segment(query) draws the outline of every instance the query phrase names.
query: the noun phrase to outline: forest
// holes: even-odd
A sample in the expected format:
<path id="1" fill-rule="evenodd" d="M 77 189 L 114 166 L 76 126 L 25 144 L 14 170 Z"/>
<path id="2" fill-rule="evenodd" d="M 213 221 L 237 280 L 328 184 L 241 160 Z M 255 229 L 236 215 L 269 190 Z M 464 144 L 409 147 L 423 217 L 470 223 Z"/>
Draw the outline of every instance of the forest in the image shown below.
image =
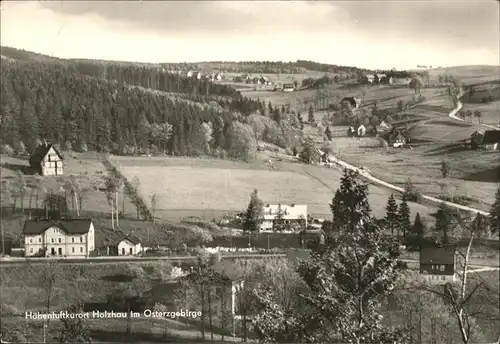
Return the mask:
<path id="1" fill-rule="evenodd" d="M 243 123 L 249 114 L 264 113 L 264 104 L 244 97 L 233 88 L 171 74 L 156 68 L 85 61 L 57 60 L 44 60 L 38 56 L 36 60 L 28 58 L 23 60 L 3 59 L 1 72 L 0 125 L 1 142 L 3 146 L 8 145 L 16 152 L 32 151 L 41 140 L 60 145 L 63 149 L 93 150 L 118 154 L 147 154 L 152 150 L 162 150 L 168 154 L 180 156 L 209 154 L 226 155 L 233 157 L 247 156 L 241 149 L 240 131 L 249 132 Z"/>

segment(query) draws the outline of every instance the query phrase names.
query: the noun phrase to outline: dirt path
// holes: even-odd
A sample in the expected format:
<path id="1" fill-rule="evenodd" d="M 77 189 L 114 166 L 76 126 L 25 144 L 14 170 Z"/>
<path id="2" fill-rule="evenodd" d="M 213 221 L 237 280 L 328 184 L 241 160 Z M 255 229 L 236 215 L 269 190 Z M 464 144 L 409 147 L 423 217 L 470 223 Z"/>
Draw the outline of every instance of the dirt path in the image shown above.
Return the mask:
<path id="1" fill-rule="evenodd" d="M 462 102 L 458 101 L 457 106 L 456 108 L 449 113 L 449 117 L 454 120 L 463 122 L 467 122 L 465 120 L 460 118 L 457 116 L 456 115 L 463 107 L 463 106 Z M 499 128 L 500 127 L 480 123 L 478 124 L 491 129 L 498 130 Z M 460 98 L 463 94 L 461 91 L 458 98 Z"/>

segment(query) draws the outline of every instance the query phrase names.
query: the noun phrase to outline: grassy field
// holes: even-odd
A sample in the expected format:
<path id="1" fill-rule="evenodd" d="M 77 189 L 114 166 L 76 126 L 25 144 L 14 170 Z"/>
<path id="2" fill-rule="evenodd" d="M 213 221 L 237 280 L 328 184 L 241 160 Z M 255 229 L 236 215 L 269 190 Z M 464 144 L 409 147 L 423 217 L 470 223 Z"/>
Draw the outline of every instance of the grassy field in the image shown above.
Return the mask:
<path id="1" fill-rule="evenodd" d="M 128 179 L 137 176 L 141 182 L 140 188 L 143 195 L 147 200 L 155 192 L 159 200 L 157 214 L 161 216 L 177 210 L 195 212 L 200 216 L 206 215 L 210 220 L 215 213 L 226 213 L 230 211 L 244 211 L 247 207 L 250 195 L 254 188 L 258 189 L 260 198 L 266 203 L 308 204 L 308 212 L 316 216 L 326 218 L 331 216 L 329 204 L 340 183 L 341 171 L 320 166 L 308 165 L 284 160 L 274 162 L 274 170 L 265 169 L 265 159 L 258 160 L 250 164 L 218 160 L 202 159 L 153 158 L 112 157 L 113 162 L 117 164 Z M 370 202 L 376 216 L 383 216 L 386 203 L 391 192 L 376 186 L 370 186 Z M 420 204 L 411 204 L 414 214 L 418 211 L 426 218 L 434 210 Z"/>
<path id="2" fill-rule="evenodd" d="M 474 84 L 488 81 L 499 80 L 500 78 L 500 66 L 487 66 L 479 65 L 477 66 L 463 66 L 428 69 L 430 82 L 432 84 L 438 84 L 438 76 L 444 74 L 452 75 L 457 79 L 467 84 Z"/>
<path id="3" fill-rule="evenodd" d="M 380 148 L 377 140 L 373 138 L 364 138 L 360 140 L 345 138 L 336 138 L 333 144 L 341 154 L 341 159 L 353 164 L 358 164 L 368 167 L 374 176 L 402 187 L 409 177 L 417 188 L 424 194 L 436 197 L 444 195 L 450 195 L 461 196 L 468 200 L 468 205 L 487 211 L 493 202 L 495 193 L 498 187 L 499 174 L 498 153 L 494 151 L 472 151 L 459 144 L 448 144 L 431 143 L 420 145 L 414 145 L 412 150 L 391 148 L 384 150 Z M 451 167 L 451 176 L 444 180 L 441 175 L 440 166 L 443 159 L 449 162 Z"/>

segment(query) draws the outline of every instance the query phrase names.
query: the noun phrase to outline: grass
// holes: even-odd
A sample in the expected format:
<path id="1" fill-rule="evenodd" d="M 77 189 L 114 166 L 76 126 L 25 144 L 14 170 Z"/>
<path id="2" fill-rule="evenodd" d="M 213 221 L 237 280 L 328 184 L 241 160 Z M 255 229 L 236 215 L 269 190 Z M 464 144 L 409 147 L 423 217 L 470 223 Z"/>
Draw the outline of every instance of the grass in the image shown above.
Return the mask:
<path id="1" fill-rule="evenodd" d="M 483 210 L 488 211 L 494 199 L 494 195 L 498 187 L 498 153 L 493 151 L 472 151 L 463 147 L 459 144 L 441 144 L 437 143 L 414 146 L 412 150 L 390 148 L 386 150 L 381 149 L 375 138 L 364 138 L 360 140 L 345 138 L 337 138 L 333 144 L 341 154 L 343 159 L 352 164 L 358 164 L 368 167 L 374 176 L 402 187 L 410 177 L 415 186 L 424 194 L 436 197 L 447 195 L 462 196 L 470 200 L 468 205 Z M 445 180 L 441 177 L 440 164 L 443 159 L 449 162 L 451 167 L 451 176 Z"/>
<path id="2" fill-rule="evenodd" d="M 159 216 L 171 213 L 177 210 L 196 214 L 211 219 L 213 215 L 246 210 L 251 192 L 254 188 L 258 189 L 260 198 L 266 203 L 308 204 L 308 212 L 317 217 L 329 218 L 331 214 L 329 204 L 340 184 L 341 171 L 320 166 L 308 165 L 286 160 L 274 162 L 274 170 L 265 169 L 265 159 L 255 161 L 250 164 L 229 161 L 205 159 L 143 158 L 113 157 L 113 161 L 119 165 L 127 178 L 138 176 L 141 182 L 141 193 L 147 197 L 155 193 L 159 196 L 158 212 Z M 375 216 L 383 216 L 390 192 L 386 189 L 371 185 L 369 198 Z M 412 209 L 425 217 L 434 210 L 420 204 L 411 204 Z"/>

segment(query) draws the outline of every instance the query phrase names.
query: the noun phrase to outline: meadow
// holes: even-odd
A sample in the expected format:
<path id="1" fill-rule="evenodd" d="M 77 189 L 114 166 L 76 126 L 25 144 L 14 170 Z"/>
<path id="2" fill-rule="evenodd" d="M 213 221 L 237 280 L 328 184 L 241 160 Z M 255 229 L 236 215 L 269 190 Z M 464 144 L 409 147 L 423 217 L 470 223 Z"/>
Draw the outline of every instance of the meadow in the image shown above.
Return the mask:
<path id="1" fill-rule="evenodd" d="M 139 178 L 141 193 L 148 203 L 154 193 L 158 197 L 157 213 L 159 217 L 177 211 L 189 212 L 201 217 L 206 216 L 210 220 L 216 214 L 222 214 L 230 212 L 244 211 L 248 204 L 250 195 L 254 188 L 258 188 L 259 196 L 264 203 L 307 204 L 309 213 L 316 217 L 327 218 L 331 216 L 329 204 L 339 186 L 342 173 L 340 170 L 288 161 L 274 161 L 274 170 L 266 169 L 264 158 L 250 164 L 210 159 L 146 158 L 112 157 L 113 162 L 117 165 L 127 179 Z M 382 217 L 385 213 L 385 206 L 391 191 L 370 184 L 369 191 L 369 199 L 375 216 Z M 411 203 L 412 213 L 420 212 L 424 218 L 429 218 L 434 209 L 423 205 Z"/>
<path id="2" fill-rule="evenodd" d="M 340 154 L 340 159 L 353 164 L 357 164 L 368 167 L 374 176 L 398 186 L 403 187 L 409 178 L 416 187 L 424 194 L 435 197 L 444 196 L 460 196 L 468 205 L 483 210 L 488 211 L 493 202 L 495 193 L 498 187 L 499 174 L 498 153 L 494 151 L 473 151 L 458 144 L 429 143 L 418 145 L 412 145 L 412 150 L 406 149 L 390 148 L 386 150 L 380 148 L 379 142 L 374 138 L 363 138 L 359 140 L 348 138 L 336 138 L 332 144 Z M 451 170 L 449 177 L 443 180 L 440 169 L 442 159 L 449 162 Z"/>

